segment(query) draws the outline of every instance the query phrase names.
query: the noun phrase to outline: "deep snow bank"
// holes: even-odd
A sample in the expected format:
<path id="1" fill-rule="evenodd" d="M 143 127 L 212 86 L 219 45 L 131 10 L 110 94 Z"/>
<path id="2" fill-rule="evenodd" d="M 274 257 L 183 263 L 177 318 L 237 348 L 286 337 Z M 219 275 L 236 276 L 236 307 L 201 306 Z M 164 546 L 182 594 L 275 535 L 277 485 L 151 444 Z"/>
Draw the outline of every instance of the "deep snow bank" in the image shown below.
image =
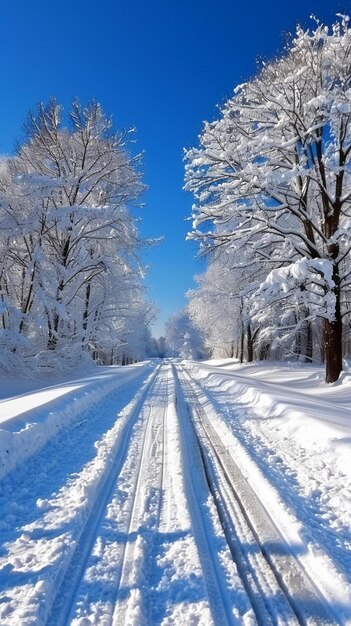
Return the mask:
<path id="1" fill-rule="evenodd" d="M 198 362 L 187 362 L 187 366 L 191 369 L 193 375 L 207 387 L 227 395 L 237 404 L 254 409 L 250 416 L 260 425 L 263 420 L 272 420 L 271 428 L 284 431 L 285 436 L 294 438 L 306 447 L 323 446 L 324 451 L 335 452 L 344 458 L 347 463 L 351 478 L 350 456 L 351 452 L 351 373 L 343 372 L 340 380 L 332 385 L 324 383 L 324 367 L 304 365 L 290 365 L 283 363 L 263 363 L 242 365 L 232 360 L 226 359 L 213 361 Z"/>
<path id="2" fill-rule="evenodd" d="M 3 379 L 0 384 L 1 395 L 3 398 L 0 402 L 0 479 L 4 476 L 21 462 L 43 447 L 47 441 L 63 428 L 76 423 L 80 423 L 86 419 L 86 413 L 107 395 L 120 386 L 124 385 L 136 377 L 145 378 L 155 366 L 150 362 L 145 362 L 131 366 L 116 366 L 97 369 L 87 377 L 59 383 L 55 386 L 51 382 L 49 386 L 35 390 L 35 382 L 29 383 L 26 380 L 23 386 L 19 380 L 16 386 L 13 380 L 9 380 L 9 394 L 15 394 L 17 389 L 20 393 L 25 388 L 32 387 L 30 392 L 4 399 L 6 383 Z"/>

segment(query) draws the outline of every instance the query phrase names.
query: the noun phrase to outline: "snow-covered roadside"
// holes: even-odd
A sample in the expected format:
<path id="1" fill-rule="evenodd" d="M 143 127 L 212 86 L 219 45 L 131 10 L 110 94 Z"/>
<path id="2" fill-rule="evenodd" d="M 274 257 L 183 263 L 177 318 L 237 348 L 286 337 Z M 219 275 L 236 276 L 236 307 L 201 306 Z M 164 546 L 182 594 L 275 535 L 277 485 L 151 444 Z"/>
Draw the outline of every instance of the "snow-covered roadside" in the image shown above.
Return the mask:
<path id="1" fill-rule="evenodd" d="M 284 527 L 289 544 L 302 554 L 306 567 L 319 567 L 318 578 L 336 612 L 344 617 L 343 623 L 351 623 L 351 461 L 351 388 L 349 376 L 345 374 L 341 384 L 328 386 L 322 380 L 323 374 L 314 368 L 262 365 L 241 366 L 227 361 L 221 364 L 185 362 L 185 366 L 206 392 L 216 408 L 216 413 L 235 436 L 233 440 L 226 435 L 229 446 L 233 446 L 235 455 L 248 479 L 280 527 Z"/>
<path id="2" fill-rule="evenodd" d="M 251 427 L 269 436 L 273 433 L 284 441 L 294 442 L 306 451 L 305 456 L 321 453 L 325 458 L 325 462 L 336 464 L 344 477 L 351 483 L 351 466 L 349 462 L 351 450 L 351 375 L 345 372 L 339 383 L 328 385 L 323 382 L 323 368 L 304 366 L 290 367 L 281 363 L 276 365 L 256 364 L 242 366 L 232 361 L 215 361 L 215 367 L 208 362 L 187 364 L 192 373 L 206 388 L 218 391 L 220 398 L 224 396 L 234 404 L 253 409 L 247 416 Z"/>
<path id="3" fill-rule="evenodd" d="M 133 413 L 138 416 L 138 407 L 153 375 L 153 369 L 143 367 L 136 370 L 126 385 L 115 372 L 115 377 L 121 384 L 117 385 L 99 401 L 89 407 L 77 422 L 65 427 L 38 452 L 27 459 L 1 481 L 0 500 L 0 526 L 2 537 L 2 547 L 0 557 L 0 618 L 2 624 L 16 625 L 45 624 L 51 604 L 90 516 L 95 513 L 106 492 L 106 482 L 115 470 L 116 452 L 124 442 L 123 435 Z"/>
<path id="4" fill-rule="evenodd" d="M 62 429 L 75 421 L 81 421 L 84 417 L 84 413 L 91 409 L 113 390 L 122 386 L 144 373 L 150 372 L 154 366 L 150 361 L 133 366 L 98 368 L 90 376 L 54 385 L 52 380 L 48 386 L 35 389 L 35 382 L 29 383 L 32 391 L 4 399 L 0 402 L 0 477 L 1 479 L 21 462 L 42 448 L 46 442 Z M 10 380 L 9 385 L 9 394 L 16 393 L 16 385 Z M 4 381 L 2 381 L 1 393 L 4 397 Z M 22 389 L 20 380 L 17 389 Z"/>

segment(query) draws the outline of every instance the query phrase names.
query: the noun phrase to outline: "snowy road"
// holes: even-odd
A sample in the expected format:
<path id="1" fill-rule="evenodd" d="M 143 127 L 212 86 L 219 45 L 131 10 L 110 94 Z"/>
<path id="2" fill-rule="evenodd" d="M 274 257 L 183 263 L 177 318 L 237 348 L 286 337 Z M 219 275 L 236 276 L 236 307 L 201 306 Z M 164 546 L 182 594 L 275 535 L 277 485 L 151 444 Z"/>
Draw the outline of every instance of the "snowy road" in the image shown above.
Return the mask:
<path id="1" fill-rule="evenodd" d="M 342 601 L 336 602 L 338 585 L 320 572 L 320 563 L 327 563 L 323 544 L 310 552 L 271 489 L 272 513 L 260 491 L 254 462 L 250 480 L 242 465 L 235 436 L 221 416 L 211 395 L 183 364 L 168 363 L 110 370 L 83 387 L 91 401 L 64 393 L 65 406 L 57 404 L 56 394 L 37 411 L 31 430 L 35 434 L 44 423 L 47 436 L 13 462 L 5 462 L 0 495 L 0 529 L 2 534 L 0 556 L 0 620 L 3 625 L 91 626 L 156 625 L 286 625 L 305 624 L 313 626 L 351 623 L 351 610 L 344 601 L 347 596 L 348 582 L 336 559 L 332 564 L 332 576 L 343 588 Z M 20 421 L 16 422 L 16 399 L 11 399 L 11 416 L 3 424 L 26 447 L 28 424 L 25 411 L 20 410 Z M 58 413 L 66 424 L 49 429 L 46 415 Z"/>

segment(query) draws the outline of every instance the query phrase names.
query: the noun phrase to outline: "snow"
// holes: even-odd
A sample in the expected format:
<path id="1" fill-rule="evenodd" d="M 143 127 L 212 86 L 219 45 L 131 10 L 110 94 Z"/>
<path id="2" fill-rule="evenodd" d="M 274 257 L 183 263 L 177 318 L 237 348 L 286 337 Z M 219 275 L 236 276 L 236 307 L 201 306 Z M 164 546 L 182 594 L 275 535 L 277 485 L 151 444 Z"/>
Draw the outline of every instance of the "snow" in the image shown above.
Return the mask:
<path id="1" fill-rule="evenodd" d="M 189 410 L 193 403 L 185 385 L 187 372 L 200 405 L 225 445 L 225 454 L 234 459 L 245 480 L 253 489 L 296 562 L 300 563 L 335 617 L 334 623 L 351 625 L 351 470 L 349 461 L 351 449 L 351 374 L 345 370 L 338 384 L 325 385 L 321 367 L 272 363 L 241 365 L 231 359 L 211 361 L 151 361 L 132 366 L 101 368 L 72 380 L 46 381 L 8 381 L 8 398 L 5 380 L 0 383 L 1 409 L 0 453 L 3 464 L 0 485 L 0 622 L 6 626 L 67 626 L 118 625 L 235 624 L 254 626 L 257 622 L 246 584 L 229 547 L 206 476 Z M 238 546 L 252 565 L 266 605 L 280 607 L 276 580 L 255 547 L 255 538 L 242 521 L 235 521 Z M 216 467 L 218 486 L 222 480 L 220 466 Z M 296 624 L 285 616 L 280 623 Z"/>
<path id="2" fill-rule="evenodd" d="M 242 366 L 231 359 L 187 364 L 188 369 L 217 408 L 213 420 L 221 414 L 220 424 L 225 433 L 226 440 L 239 460 L 245 475 L 258 492 L 263 503 L 281 530 L 285 526 L 285 536 L 296 551 L 300 550 L 305 568 L 312 571 L 313 578 L 318 581 L 326 597 L 346 615 L 344 623 L 351 623 L 351 413 L 351 378 L 349 373 L 344 372 L 339 383 L 328 385 L 324 383 L 322 367 L 267 363 Z"/>
<path id="3" fill-rule="evenodd" d="M 4 476 L 19 463 L 42 448 L 48 440 L 54 436 L 63 428 L 75 421 L 82 422 L 87 411 L 115 388 L 135 377 L 141 368 L 148 369 L 149 365 L 145 364 L 134 368 L 122 367 L 103 368 L 90 376 L 52 386 L 52 381 L 48 388 L 32 389 L 31 393 L 25 393 L 0 401 L 0 478 Z M 25 387 L 35 386 L 35 382 L 24 381 L 18 385 L 21 390 Z M 9 385 L 10 393 L 14 393 L 14 380 Z M 4 394 L 4 381 L 0 387 Z"/>
<path id="4" fill-rule="evenodd" d="M 225 369 L 225 376 L 220 379 L 220 387 L 235 397 L 235 402 L 255 409 L 256 421 L 270 420 L 269 425 L 276 424 L 276 418 L 279 418 L 278 429 L 284 428 L 285 435 L 297 438 L 307 447 L 311 447 L 319 441 L 327 449 L 332 450 L 339 445 L 338 454 L 349 454 L 351 450 L 348 446 L 348 439 L 351 434 L 351 416 L 350 412 L 351 396 L 351 374 L 344 372 L 338 382 L 331 385 L 324 383 L 324 366 L 294 365 L 279 363 L 240 365 L 231 359 L 218 359 L 212 363 L 221 367 L 221 372 Z M 201 378 L 211 379 L 212 361 L 204 362 Z"/>

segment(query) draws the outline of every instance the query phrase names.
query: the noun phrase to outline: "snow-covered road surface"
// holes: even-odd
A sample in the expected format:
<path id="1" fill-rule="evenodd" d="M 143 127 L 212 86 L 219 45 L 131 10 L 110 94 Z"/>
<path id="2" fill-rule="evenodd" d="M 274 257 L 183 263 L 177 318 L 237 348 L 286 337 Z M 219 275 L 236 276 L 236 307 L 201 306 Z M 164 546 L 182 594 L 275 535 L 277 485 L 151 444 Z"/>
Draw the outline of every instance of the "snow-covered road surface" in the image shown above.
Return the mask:
<path id="1" fill-rule="evenodd" d="M 315 519 L 309 528 L 282 499 L 276 482 L 263 473 L 257 458 L 243 454 L 243 441 L 220 409 L 220 401 L 200 370 L 189 364 L 164 362 L 124 368 L 108 368 L 81 384 L 81 397 L 75 380 L 63 396 L 59 393 L 47 397 L 16 419 L 15 399 L 9 399 L 12 416 L 3 422 L 0 442 L 21 441 L 23 456 L 10 448 L 4 461 L 0 495 L 0 623 L 9 626 L 47 625 L 52 626 L 196 625 L 296 625 L 351 624 L 351 586 L 347 563 L 336 527 L 334 551 L 331 547 L 330 527 L 325 546 L 321 526 L 314 537 Z M 286 481 L 289 503 L 302 498 Z M 27 446 L 29 430 L 37 443 Z M 45 437 L 39 437 L 40 427 L 45 427 Z"/>

